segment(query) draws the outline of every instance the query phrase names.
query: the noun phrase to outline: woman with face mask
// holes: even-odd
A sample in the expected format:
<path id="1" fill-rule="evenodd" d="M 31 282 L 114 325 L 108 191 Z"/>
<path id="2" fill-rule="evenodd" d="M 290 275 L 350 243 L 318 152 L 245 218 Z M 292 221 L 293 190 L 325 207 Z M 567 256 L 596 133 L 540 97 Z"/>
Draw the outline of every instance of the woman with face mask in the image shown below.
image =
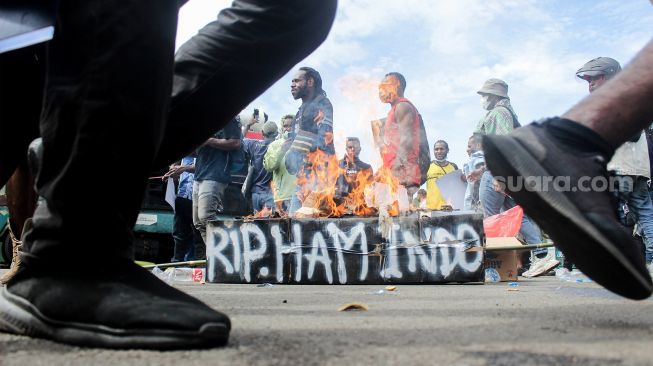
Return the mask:
<path id="1" fill-rule="evenodd" d="M 481 96 L 481 105 L 487 112 L 477 125 L 475 132 L 484 135 L 504 135 L 511 132 L 520 125 L 508 97 L 508 85 L 501 79 L 488 79 L 477 93 Z M 503 192 L 502 186 L 493 177 L 490 172 L 483 169 L 480 171 L 473 171 L 476 176 L 480 175 L 479 198 L 485 217 L 492 216 L 516 206 L 514 200 Z M 539 227 L 524 214 L 520 234 L 525 242 L 529 244 L 542 243 L 542 238 Z M 534 256 L 544 258 L 547 249 L 533 251 Z M 528 265 L 528 258 L 524 258 L 522 270 L 526 270 Z"/>
<path id="2" fill-rule="evenodd" d="M 480 103 L 482 108 L 488 111 L 483 119 L 480 120 L 474 132 L 489 135 L 497 134 L 501 135 L 509 133 L 515 128 L 520 126 L 515 113 L 511 105 L 508 95 L 508 85 L 503 81 L 499 79 L 488 79 L 477 93 L 481 96 Z"/>

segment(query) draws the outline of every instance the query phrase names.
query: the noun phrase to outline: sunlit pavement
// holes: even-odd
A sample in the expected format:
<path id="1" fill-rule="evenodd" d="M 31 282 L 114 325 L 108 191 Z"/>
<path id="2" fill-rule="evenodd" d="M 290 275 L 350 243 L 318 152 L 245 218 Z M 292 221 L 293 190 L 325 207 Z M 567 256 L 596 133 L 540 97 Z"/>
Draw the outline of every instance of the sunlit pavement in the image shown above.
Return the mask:
<path id="1" fill-rule="evenodd" d="M 0 334 L 0 365 L 119 365 L 132 364 L 155 365 L 380 365 L 388 364 L 465 365 L 653 365 L 653 299 L 636 302 L 618 297 L 592 283 L 566 283 L 552 276 L 521 281 L 515 288 L 503 283 L 482 285 L 398 286 L 396 291 L 377 294 L 384 286 L 306 286 L 278 285 L 271 287 L 186 283 L 174 285 L 232 316 L 233 328 L 229 346 L 221 349 L 196 351 L 160 352 L 146 351 L 112 351 L 71 347 L 40 340 Z M 370 308 L 366 311 L 337 312 L 338 307 L 351 302 L 364 303 Z"/>

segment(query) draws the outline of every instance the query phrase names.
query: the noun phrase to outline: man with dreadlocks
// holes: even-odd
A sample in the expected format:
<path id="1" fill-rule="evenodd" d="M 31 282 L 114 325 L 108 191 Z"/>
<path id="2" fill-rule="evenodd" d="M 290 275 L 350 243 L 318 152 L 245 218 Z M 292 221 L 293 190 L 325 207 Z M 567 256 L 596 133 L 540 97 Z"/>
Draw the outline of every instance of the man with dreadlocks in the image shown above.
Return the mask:
<path id="1" fill-rule="evenodd" d="M 327 184 L 329 183 L 312 181 L 317 169 L 323 168 L 307 164 L 306 159 L 307 154 L 315 152 L 322 155 L 321 162 L 327 165 L 331 159 L 336 165 L 335 150 L 333 142 L 333 107 L 322 87 L 322 79 L 318 71 L 309 67 L 300 67 L 291 82 L 291 94 L 295 100 L 301 99 L 302 103 L 295 117 L 294 131 L 291 138 L 293 141 L 286 156 L 286 165 L 288 172 L 308 179 L 302 180 L 305 185 L 309 182 Z M 303 197 L 296 194 L 292 198 L 289 210 L 291 214 L 297 211 L 301 206 Z M 298 194 L 302 189 L 302 185 L 297 185 Z M 312 190 L 319 187 L 311 187 Z"/>

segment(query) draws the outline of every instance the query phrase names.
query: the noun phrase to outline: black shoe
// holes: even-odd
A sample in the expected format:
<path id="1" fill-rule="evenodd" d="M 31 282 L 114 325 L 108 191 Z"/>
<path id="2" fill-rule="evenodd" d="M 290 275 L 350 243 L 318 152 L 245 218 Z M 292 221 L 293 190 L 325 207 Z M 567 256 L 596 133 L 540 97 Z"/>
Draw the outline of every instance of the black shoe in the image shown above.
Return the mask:
<path id="1" fill-rule="evenodd" d="M 213 310 L 198 300 L 165 284 L 147 271 L 128 261 L 122 261 L 103 271 L 70 273 L 60 273 L 56 270 L 35 269 L 28 265 L 24 266 L 0 293 L 0 330 L 5 332 L 47 339 L 71 345 L 110 348 L 149 349 L 173 349 L 204 348 L 225 345 L 228 341 L 230 322 L 227 316 Z"/>
<path id="2" fill-rule="evenodd" d="M 646 269 L 644 258 L 631 235 L 619 224 L 609 190 L 582 192 L 578 187 L 584 190 L 591 185 L 584 179 L 579 182 L 582 177 L 601 177 L 608 178 L 605 157 L 598 153 L 580 154 L 554 138 L 547 129 L 545 123 L 525 126 L 508 135 L 484 136 L 483 144 L 487 165 L 494 176 L 505 183 L 512 196 L 551 238 L 562 251 L 567 259 L 575 263 L 581 271 L 609 290 L 623 296 L 634 299 L 645 299 L 651 295 L 653 288 L 651 277 Z M 534 177 L 544 182 L 543 177 L 559 177 L 569 177 L 570 192 L 557 191 L 549 179 L 548 190 L 543 183 L 539 189 L 520 187 L 514 184 L 516 177 Z"/>

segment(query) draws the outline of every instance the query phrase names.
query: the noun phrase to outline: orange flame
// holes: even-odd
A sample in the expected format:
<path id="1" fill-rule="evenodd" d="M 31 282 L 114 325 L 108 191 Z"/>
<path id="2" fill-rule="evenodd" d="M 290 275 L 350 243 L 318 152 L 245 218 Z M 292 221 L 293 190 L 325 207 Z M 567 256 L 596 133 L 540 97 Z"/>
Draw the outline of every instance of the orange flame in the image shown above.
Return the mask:
<path id="1" fill-rule="evenodd" d="M 392 198 L 396 197 L 400 184 L 398 179 L 394 176 L 389 168 L 382 166 L 379 170 L 375 178 L 375 182 L 380 183 L 388 187 L 389 192 L 388 193 L 391 198 L 391 202 L 379 202 L 379 204 L 385 204 L 388 212 L 390 216 L 398 216 L 400 212 L 399 208 L 399 204 L 397 200 Z"/>
<path id="2" fill-rule="evenodd" d="M 312 213 L 319 212 L 316 216 L 336 217 L 343 216 L 344 210 L 334 201 L 336 181 L 341 172 L 336 157 L 319 150 L 307 154 L 305 166 L 297 175 L 297 185 L 301 187 L 298 193 L 302 206 L 312 210 L 304 210 Z"/>
<path id="3" fill-rule="evenodd" d="M 397 198 L 400 187 L 399 180 L 391 174 L 391 170 L 383 167 L 372 177 L 369 171 L 362 170 L 354 175 L 346 173 L 345 168 L 340 167 L 335 156 L 317 150 L 307 154 L 305 167 L 297 176 L 297 184 L 301 187 L 298 194 L 303 207 L 296 213 L 296 217 L 341 217 L 345 215 L 368 216 L 376 215 L 379 209 L 383 208 L 392 216 L 398 216 L 400 212 L 399 203 Z M 337 182 L 339 178 L 345 180 L 351 190 L 343 197 L 338 196 L 344 192 L 337 192 Z"/>

